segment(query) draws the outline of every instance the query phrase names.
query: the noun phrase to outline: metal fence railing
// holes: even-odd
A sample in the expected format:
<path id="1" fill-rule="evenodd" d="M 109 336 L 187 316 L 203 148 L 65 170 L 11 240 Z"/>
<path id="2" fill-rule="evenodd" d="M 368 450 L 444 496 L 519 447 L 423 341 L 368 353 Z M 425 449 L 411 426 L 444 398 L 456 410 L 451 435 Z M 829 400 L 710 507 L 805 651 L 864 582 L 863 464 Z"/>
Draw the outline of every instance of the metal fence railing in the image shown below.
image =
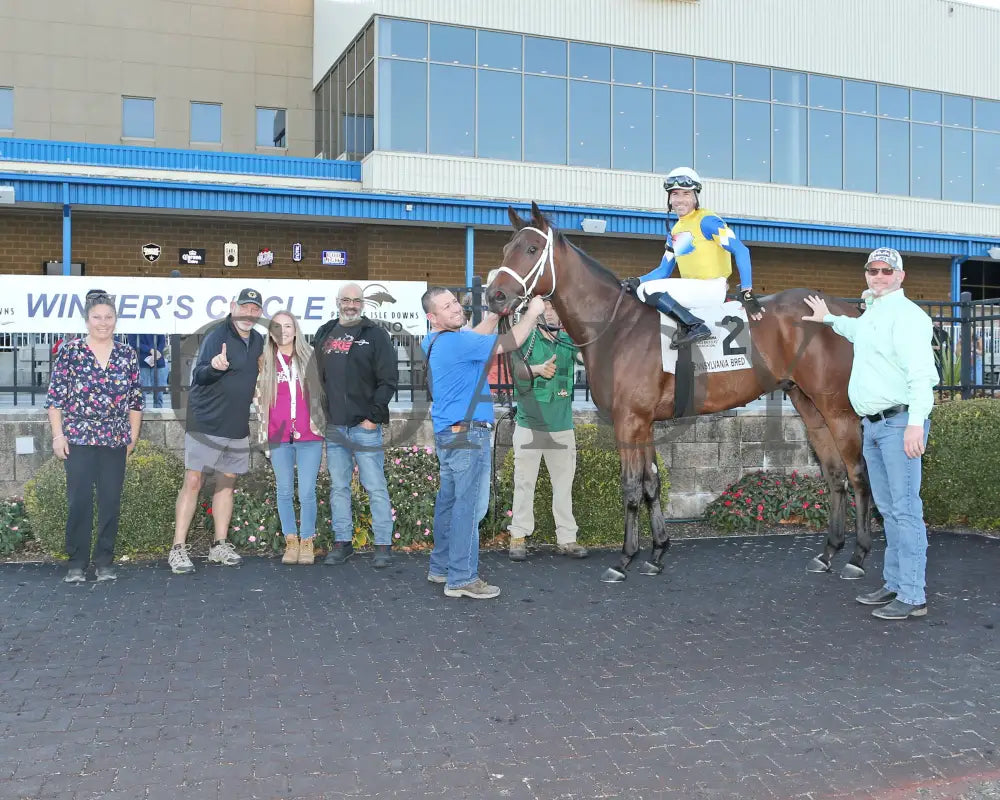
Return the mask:
<path id="1" fill-rule="evenodd" d="M 931 316 L 934 325 L 933 346 L 941 380 L 937 390 L 940 400 L 957 397 L 996 396 L 1000 393 L 1000 300 L 973 301 L 967 292 L 957 301 L 915 301 Z M 52 365 L 61 342 L 81 334 L 34 334 L 2 332 L 0 336 L 0 406 L 41 406 L 44 402 Z M 401 403 L 426 402 L 426 366 L 420 336 L 390 332 L 397 354 L 400 378 L 395 399 Z M 180 408 L 182 395 L 188 388 L 191 369 L 201 339 L 200 335 L 169 337 L 170 366 L 166 385 L 145 387 L 148 394 L 161 391 L 167 394 L 163 405 Z M 482 283 L 477 279 L 472 287 L 451 287 L 463 301 L 473 325 L 481 321 L 485 306 Z M 590 394 L 585 371 L 582 364 L 576 374 L 574 397 L 580 401 L 590 401 Z M 502 371 L 494 369 L 490 387 L 500 396 L 513 388 L 501 380 Z"/>

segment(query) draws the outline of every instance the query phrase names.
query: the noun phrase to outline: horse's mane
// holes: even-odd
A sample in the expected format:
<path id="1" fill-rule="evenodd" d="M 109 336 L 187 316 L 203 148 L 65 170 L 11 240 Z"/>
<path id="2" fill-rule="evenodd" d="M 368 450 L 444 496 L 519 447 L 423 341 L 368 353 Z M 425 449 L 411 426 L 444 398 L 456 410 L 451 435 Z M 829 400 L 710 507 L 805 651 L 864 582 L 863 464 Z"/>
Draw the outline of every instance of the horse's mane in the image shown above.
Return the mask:
<path id="1" fill-rule="evenodd" d="M 599 278 L 607 283 L 612 284 L 616 287 L 620 286 L 621 281 L 614 273 L 567 238 L 561 231 L 557 235 L 560 242 L 564 243 L 574 250 L 578 255 L 583 263 Z"/>

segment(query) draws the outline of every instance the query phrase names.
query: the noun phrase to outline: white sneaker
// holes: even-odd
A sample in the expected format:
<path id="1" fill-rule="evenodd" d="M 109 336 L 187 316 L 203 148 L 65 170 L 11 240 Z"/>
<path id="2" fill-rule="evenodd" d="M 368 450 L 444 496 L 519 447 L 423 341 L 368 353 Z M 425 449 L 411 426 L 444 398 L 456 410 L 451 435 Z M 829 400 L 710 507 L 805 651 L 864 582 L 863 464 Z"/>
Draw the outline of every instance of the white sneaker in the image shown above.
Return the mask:
<path id="1" fill-rule="evenodd" d="M 214 544 L 209 550 L 208 559 L 209 563 L 216 563 L 225 566 L 236 566 L 241 565 L 242 561 L 241 555 L 237 554 L 233 545 L 226 540 L 221 540 Z"/>
<path id="2" fill-rule="evenodd" d="M 194 572 L 195 568 L 192 562 L 189 554 L 191 546 L 185 543 L 173 545 L 168 555 L 168 564 L 174 574 L 188 574 Z"/>

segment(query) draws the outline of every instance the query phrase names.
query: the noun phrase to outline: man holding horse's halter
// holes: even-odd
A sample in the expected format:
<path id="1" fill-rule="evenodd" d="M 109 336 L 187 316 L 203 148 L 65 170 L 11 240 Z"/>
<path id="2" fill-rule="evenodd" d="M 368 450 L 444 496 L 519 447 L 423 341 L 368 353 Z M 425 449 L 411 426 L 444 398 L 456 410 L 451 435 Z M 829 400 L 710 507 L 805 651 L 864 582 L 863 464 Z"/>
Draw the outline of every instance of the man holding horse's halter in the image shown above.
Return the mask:
<path id="1" fill-rule="evenodd" d="M 702 189 L 701 179 L 691 167 L 679 167 L 669 173 L 664 182 L 669 208 L 680 217 L 671 230 L 660 266 L 640 278 L 628 278 L 623 283 L 642 300 L 678 322 L 678 329 L 671 345 L 675 349 L 710 337 L 712 333 L 704 321 L 690 312 L 690 307 L 721 306 L 725 299 L 728 278 L 732 272 L 732 261 L 735 257 L 741 285 L 741 301 L 752 319 L 759 320 L 765 311 L 752 291 L 752 274 L 749 250 L 722 219 L 707 209 L 700 207 L 699 194 Z M 658 288 L 648 292 L 640 285 L 648 281 L 666 279 L 672 275 L 676 263 L 682 278 L 671 280 L 669 293 Z"/>
<path id="2" fill-rule="evenodd" d="M 873 610 L 873 617 L 894 620 L 927 615 L 925 582 L 927 538 L 920 495 L 921 464 L 930 424 L 928 418 L 933 406 L 933 387 L 939 382 L 932 347 L 932 322 L 927 314 L 905 296 L 901 286 L 905 277 L 900 254 L 892 248 L 880 248 L 871 253 L 865 267 L 868 289 L 865 293 L 866 310 L 860 318 L 830 314 L 824 300 L 816 295 L 804 298 L 813 313 L 802 320 L 825 323 L 854 344 L 854 358 L 847 392 L 853 409 L 862 417 L 863 450 L 874 501 L 883 517 L 886 541 L 882 588 L 855 598 L 863 605 L 884 606 Z"/>

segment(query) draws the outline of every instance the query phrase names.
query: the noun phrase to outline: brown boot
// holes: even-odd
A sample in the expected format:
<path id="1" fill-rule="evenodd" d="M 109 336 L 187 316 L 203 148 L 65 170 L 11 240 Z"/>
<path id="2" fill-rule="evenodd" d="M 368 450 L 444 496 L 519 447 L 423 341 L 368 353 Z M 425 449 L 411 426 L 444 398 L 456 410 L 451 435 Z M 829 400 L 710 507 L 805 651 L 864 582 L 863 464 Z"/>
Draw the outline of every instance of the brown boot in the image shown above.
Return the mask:
<path id="1" fill-rule="evenodd" d="M 285 535 L 286 546 L 282 560 L 282 564 L 294 564 L 299 563 L 300 543 L 298 535 Z"/>
<path id="2" fill-rule="evenodd" d="M 311 536 L 310 538 L 304 538 L 299 541 L 298 559 L 297 563 L 301 565 L 314 565 L 314 540 Z"/>

